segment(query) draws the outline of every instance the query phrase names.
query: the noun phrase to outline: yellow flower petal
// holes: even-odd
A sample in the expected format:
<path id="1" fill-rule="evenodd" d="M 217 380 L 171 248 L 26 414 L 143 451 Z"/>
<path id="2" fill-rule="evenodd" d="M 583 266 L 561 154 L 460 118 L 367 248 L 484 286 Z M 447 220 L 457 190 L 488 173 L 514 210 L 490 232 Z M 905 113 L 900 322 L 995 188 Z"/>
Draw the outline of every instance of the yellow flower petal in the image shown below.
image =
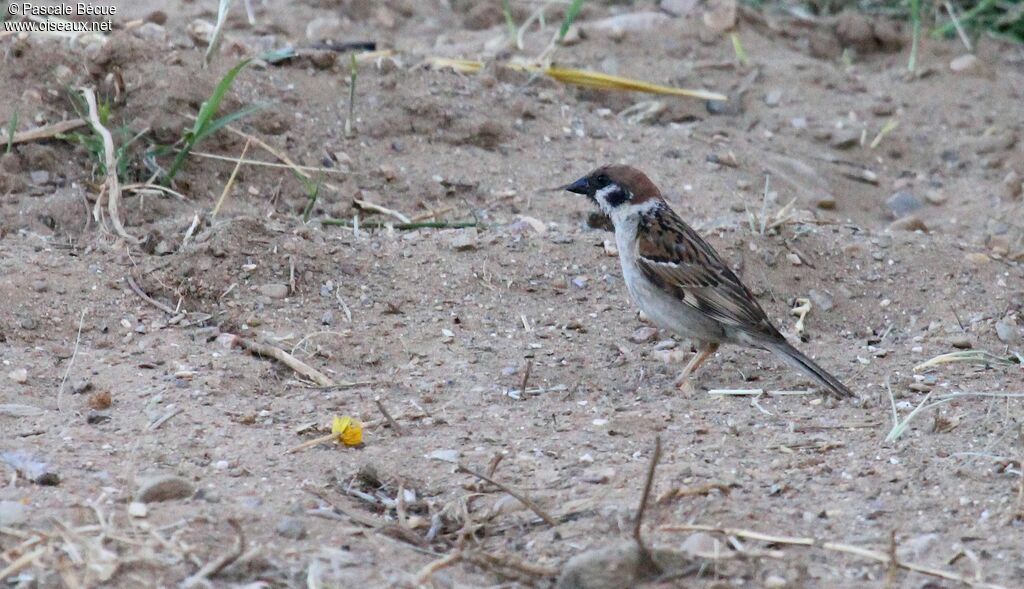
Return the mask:
<path id="1" fill-rule="evenodd" d="M 356 446 L 362 443 L 362 424 L 357 420 L 347 415 L 342 417 L 334 416 L 332 424 L 332 435 L 346 446 Z"/>
<path id="2" fill-rule="evenodd" d="M 363 440 L 362 433 L 362 424 L 357 420 L 353 420 L 341 435 L 341 441 L 347 446 L 357 446 L 361 444 Z"/>

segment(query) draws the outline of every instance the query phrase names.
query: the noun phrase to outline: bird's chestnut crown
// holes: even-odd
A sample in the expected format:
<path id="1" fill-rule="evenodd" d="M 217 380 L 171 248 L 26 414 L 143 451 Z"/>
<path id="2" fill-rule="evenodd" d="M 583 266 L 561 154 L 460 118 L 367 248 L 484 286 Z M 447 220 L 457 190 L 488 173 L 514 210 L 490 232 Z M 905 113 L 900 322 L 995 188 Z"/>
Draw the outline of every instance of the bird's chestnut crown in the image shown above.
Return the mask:
<path id="1" fill-rule="evenodd" d="M 601 166 L 589 174 L 564 187 L 568 191 L 586 196 L 599 205 L 604 212 L 608 213 L 626 203 L 638 204 L 650 198 L 659 197 L 660 193 L 653 183 L 640 171 L 629 166 L 617 165 Z"/>

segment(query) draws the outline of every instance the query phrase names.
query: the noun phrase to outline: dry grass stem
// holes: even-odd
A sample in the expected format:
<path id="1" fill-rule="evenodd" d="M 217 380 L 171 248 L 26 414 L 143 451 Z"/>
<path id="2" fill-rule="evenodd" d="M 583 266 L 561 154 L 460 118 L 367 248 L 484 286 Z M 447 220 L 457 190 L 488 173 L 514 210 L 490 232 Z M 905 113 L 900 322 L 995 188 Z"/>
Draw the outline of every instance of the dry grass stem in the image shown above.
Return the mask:
<path id="1" fill-rule="evenodd" d="M 453 565 L 459 562 L 462 558 L 462 553 L 456 551 L 425 565 L 416 575 L 416 585 L 421 586 L 428 583 L 433 574 L 445 568 Z"/>
<path id="2" fill-rule="evenodd" d="M 152 298 L 137 284 L 133 277 L 130 274 L 125 277 L 127 283 L 132 291 L 144 301 L 169 315 L 173 316 L 179 314 L 176 310 L 167 305 Z"/>
<path id="3" fill-rule="evenodd" d="M 331 168 L 327 168 L 311 166 L 293 165 L 271 162 L 260 160 L 239 158 L 206 152 L 192 151 L 188 155 L 201 158 L 242 164 L 263 167 L 298 170 L 310 173 L 339 174 L 346 174 L 342 170 Z"/>
<path id="4" fill-rule="evenodd" d="M 887 566 L 893 562 L 889 553 L 838 542 L 824 541 L 808 537 L 795 537 L 771 535 L 745 529 L 720 527 L 700 524 L 675 524 L 660 527 L 660 531 L 679 532 L 692 532 L 696 531 L 714 533 L 773 544 L 791 545 L 818 548 L 826 551 L 846 554 L 872 560 Z M 974 589 L 1008 589 L 1004 586 L 965 577 L 954 572 L 918 564 L 903 562 L 897 560 L 895 564 L 898 568 L 963 584 Z"/>
<path id="5" fill-rule="evenodd" d="M 226 183 L 210 215 L 211 224 L 215 219 L 234 183 L 239 170 L 252 141 L 247 139 L 243 147 L 241 154 Z"/>
<path id="6" fill-rule="evenodd" d="M 127 233 L 121 222 L 119 212 L 119 206 L 121 195 L 120 183 L 117 174 L 117 160 L 112 136 L 109 131 L 100 121 L 94 89 L 83 86 L 80 90 L 88 104 L 88 120 L 93 129 L 102 138 L 104 153 L 104 160 L 106 171 L 105 190 L 107 198 L 108 212 L 115 230 L 118 235 L 130 243 L 137 244 L 139 240 Z M 102 190 L 101 195 L 97 199 L 94 209 L 94 217 L 98 223 L 101 219 Z"/>
<path id="7" fill-rule="evenodd" d="M 77 118 L 44 126 L 14 134 L 11 140 L 11 144 L 16 144 L 30 142 L 45 139 L 49 139 L 89 124 L 81 118 Z"/>
<path id="8" fill-rule="evenodd" d="M 379 397 L 374 399 L 375 404 L 390 426 L 399 436 L 404 435 L 404 431 L 403 429 L 388 411 Z"/>
<path id="9" fill-rule="evenodd" d="M 62 404 L 62 398 L 65 385 L 76 358 L 79 349 L 86 310 L 83 309 L 80 316 L 74 348 L 67 367 L 59 385 L 56 404 L 59 412 L 63 413 Z"/>
<path id="10" fill-rule="evenodd" d="M 242 556 L 245 551 L 246 545 L 245 535 L 239 523 L 233 519 L 229 519 L 228 522 L 234 530 L 236 534 L 236 539 L 235 544 L 230 551 L 215 559 L 209 562 L 193 575 L 184 580 L 180 585 L 185 589 L 208 584 L 208 578 L 213 577 Z"/>
<path id="11" fill-rule="evenodd" d="M 353 206 L 359 210 L 374 212 L 393 217 L 403 224 L 407 224 L 412 222 L 410 218 L 400 212 L 371 202 L 363 199 L 353 198 Z"/>

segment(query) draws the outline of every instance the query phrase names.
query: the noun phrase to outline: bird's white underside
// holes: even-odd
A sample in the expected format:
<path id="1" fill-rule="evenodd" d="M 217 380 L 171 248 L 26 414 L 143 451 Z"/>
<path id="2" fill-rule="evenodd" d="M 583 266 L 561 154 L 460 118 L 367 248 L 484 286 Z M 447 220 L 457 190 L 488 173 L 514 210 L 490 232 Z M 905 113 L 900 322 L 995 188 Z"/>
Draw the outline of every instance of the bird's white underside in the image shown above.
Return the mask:
<path id="1" fill-rule="evenodd" d="M 679 336 L 706 342 L 724 342 L 721 326 L 694 307 L 651 283 L 640 269 L 637 237 L 640 215 L 659 206 L 660 201 L 653 199 L 637 205 L 624 204 L 611 210 L 609 214 L 615 228 L 616 241 L 624 280 L 631 297 L 654 324 Z"/>

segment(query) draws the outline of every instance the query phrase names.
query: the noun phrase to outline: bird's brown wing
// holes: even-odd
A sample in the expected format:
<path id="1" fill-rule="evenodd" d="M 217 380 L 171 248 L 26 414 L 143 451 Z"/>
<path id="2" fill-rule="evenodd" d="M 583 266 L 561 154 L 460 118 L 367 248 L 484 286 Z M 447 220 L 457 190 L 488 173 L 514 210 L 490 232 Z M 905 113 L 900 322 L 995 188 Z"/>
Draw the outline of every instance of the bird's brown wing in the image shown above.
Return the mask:
<path id="1" fill-rule="evenodd" d="M 638 233 L 639 266 L 646 277 L 659 287 L 671 293 L 682 302 L 691 306 L 728 328 L 744 332 L 758 339 L 776 340 L 782 337 L 766 316 L 754 297 L 708 243 L 666 206 L 657 211 L 643 216 Z"/>

